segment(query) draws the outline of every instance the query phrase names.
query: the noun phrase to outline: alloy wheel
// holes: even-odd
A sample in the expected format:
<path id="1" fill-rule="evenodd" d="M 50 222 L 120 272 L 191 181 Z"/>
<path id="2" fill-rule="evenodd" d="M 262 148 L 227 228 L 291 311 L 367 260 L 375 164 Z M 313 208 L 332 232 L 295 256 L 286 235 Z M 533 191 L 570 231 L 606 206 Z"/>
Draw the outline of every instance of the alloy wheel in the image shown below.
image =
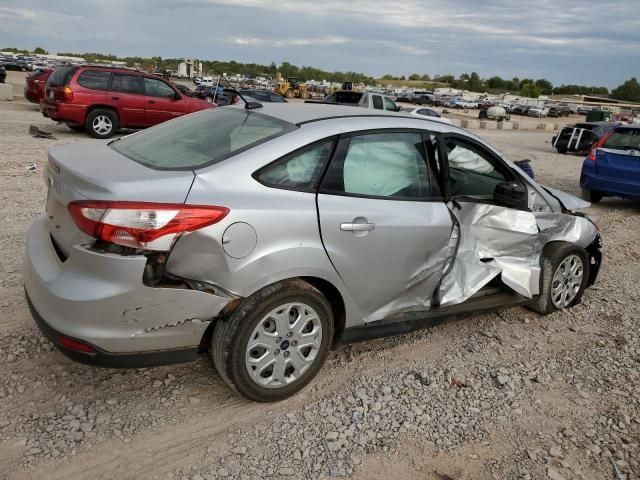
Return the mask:
<path id="1" fill-rule="evenodd" d="M 564 258 L 557 268 L 552 280 L 551 289 L 551 299 L 554 306 L 559 309 L 566 308 L 576 297 L 581 288 L 584 272 L 584 267 L 582 258 L 578 255 L 572 254 Z"/>
<path id="2" fill-rule="evenodd" d="M 100 135 L 107 135 L 112 131 L 113 127 L 113 122 L 108 116 L 104 115 L 99 115 L 94 118 L 92 123 L 92 127 L 95 132 Z"/>
<path id="3" fill-rule="evenodd" d="M 245 358 L 246 366 L 252 380 L 262 387 L 271 388 L 277 388 L 288 385 L 301 378 L 314 362 L 320 349 L 323 335 L 321 321 L 316 311 L 306 304 L 299 302 L 285 304 L 274 309 L 260 320 L 251 335 L 247 345 Z"/>

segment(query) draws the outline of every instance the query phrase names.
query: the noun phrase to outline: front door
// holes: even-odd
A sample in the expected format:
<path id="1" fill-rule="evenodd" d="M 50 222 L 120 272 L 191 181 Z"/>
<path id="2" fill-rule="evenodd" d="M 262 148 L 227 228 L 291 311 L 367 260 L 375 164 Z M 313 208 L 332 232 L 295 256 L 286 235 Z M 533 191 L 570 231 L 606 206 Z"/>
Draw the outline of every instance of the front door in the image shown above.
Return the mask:
<path id="1" fill-rule="evenodd" d="M 379 320 L 405 309 L 428 309 L 431 298 L 440 280 L 452 228 L 452 219 L 428 167 L 423 133 L 415 131 L 378 131 L 342 137 L 318 193 L 318 210 L 322 238 L 326 251 L 366 322 Z"/>
<path id="2" fill-rule="evenodd" d="M 510 167 L 488 149 L 467 137 L 453 134 L 438 137 L 439 158 L 446 159 L 447 195 L 451 200 L 447 205 L 457 221 L 453 231 L 457 239 L 457 244 L 451 253 L 456 256 L 450 260 L 439 291 L 439 302 L 441 306 L 448 306 L 466 301 L 488 283 L 498 277 L 506 285 L 519 294 L 529 297 L 538 293 L 540 268 L 534 257 L 534 245 L 538 236 L 538 227 L 534 214 L 527 208 L 519 209 L 501 204 L 493 198 L 497 184 L 507 181 L 525 184 Z"/>
<path id="3" fill-rule="evenodd" d="M 147 125 L 155 125 L 179 116 L 184 115 L 183 103 L 177 99 L 176 92 L 173 88 L 163 81 L 157 79 L 144 77 L 145 97 L 145 120 Z"/>

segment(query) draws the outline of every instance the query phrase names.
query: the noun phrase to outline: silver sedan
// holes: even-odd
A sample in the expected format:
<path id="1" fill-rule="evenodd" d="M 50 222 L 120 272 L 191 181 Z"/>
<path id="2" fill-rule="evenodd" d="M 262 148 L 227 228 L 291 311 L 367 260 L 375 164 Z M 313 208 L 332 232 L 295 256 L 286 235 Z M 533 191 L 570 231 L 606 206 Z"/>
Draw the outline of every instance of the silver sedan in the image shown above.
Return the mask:
<path id="1" fill-rule="evenodd" d="M 220 376 L 238 393 L 257 402 L 284 399 L 304 387 L 320 369 L 331 348 L 339 344 L 412 331 L 452 317 L 521 304 L 543 314 L 575 305 L 597 276 L 601 258 L 600 236 L 593 222 L 572 210 L 589 205 L 565 193 L 542 187 L 475 135 L 447 124 L 409 115 L 333 105 L 252 104 L 199 112 L 110 142 L 95 141 L 52 147 L 44 177 L 49 191 L 45 215 L 34 223 L 27 234 L 24 284 L 32 315 L 45 334 L 66 354 L 77 361 L 114 367 L 138 367 L 194 360 L 200 352 L 210 352 Z"/>

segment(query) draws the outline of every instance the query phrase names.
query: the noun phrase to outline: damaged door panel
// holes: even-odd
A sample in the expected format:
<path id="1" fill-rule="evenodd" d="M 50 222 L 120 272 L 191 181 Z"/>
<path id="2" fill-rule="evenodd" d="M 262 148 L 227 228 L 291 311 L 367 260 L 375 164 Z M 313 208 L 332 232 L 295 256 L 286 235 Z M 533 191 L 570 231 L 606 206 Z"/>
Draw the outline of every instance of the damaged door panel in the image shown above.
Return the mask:
<path id="1" fill-rule="evenodd" d="M 438 292 L 438 302 L 440 306 L 448 306 L 466 301 L 494 278 L 499 276 L 503 283 L 518 293 L 529 298 L 538 292 L 539 275 L 540 269 L 533 251 L 539 229 L 534 214 L 526 209 L 527 188 L 507 165 L 487 149 L 471 140 L 457 135 L 443 135 L 438 138 L 438 151 L 440 163 L 445 164 L 444 189 L 452 200 L 447 205 L 458 224 L 452 235 L 452 240 L 457 236 L 457 246 L 449 251 L 448 267 L 445 272 Z M 495 198 L 509 200 L 504 195 L 506 189 L 507 194 L 511 188 L 522 197 L 523 203 L 514 199 L 513 206 L 498 205 Z"/>

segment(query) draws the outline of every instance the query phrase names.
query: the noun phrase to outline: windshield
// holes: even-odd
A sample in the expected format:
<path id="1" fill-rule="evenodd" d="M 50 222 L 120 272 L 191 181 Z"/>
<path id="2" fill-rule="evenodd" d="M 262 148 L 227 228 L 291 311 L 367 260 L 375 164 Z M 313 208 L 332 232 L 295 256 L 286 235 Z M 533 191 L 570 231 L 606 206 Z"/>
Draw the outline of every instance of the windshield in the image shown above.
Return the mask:
<path id="1" fill-rule="evenodd" d="M 174 120 L 110 143 L 111 148 L 132 160 L 154 169 L 176 170 L 197 169 L 216 163 L 293 130 L 298 127 L 287 122 L 255 112 L 233 108 L 222 107 L 214 109 L 209 109 Z"/>
<path id="2" fill-rule="evenodd" d="M 619 129 L 613 132 L 603 145 L 603 148 L 618 149 L 640 149 L 640 129 L 635 129 L 629 128 L 627 129 Z"/>

